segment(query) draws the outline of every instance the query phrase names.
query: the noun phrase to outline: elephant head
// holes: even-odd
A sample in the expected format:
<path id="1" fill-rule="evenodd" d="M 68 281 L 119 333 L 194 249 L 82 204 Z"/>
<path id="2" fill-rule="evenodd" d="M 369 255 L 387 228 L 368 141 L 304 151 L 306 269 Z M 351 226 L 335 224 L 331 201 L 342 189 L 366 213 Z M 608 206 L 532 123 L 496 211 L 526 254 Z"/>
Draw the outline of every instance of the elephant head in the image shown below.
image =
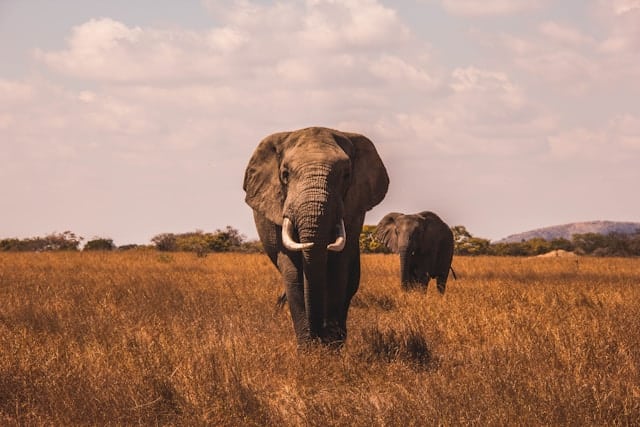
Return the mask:
<path id="1" fill-rule="evenodd" d="M 401 286 L 406 289 L 418 285 L 427 286 L 431 278 L 436 278 L 438 291 L 443 295 L 445 291 L 447 279 L 453 256 L 453 234 L 448 226 L 435 213 L 425 211 L 417 214 L 405 214 L 394 212 L 387 214 L 379 223 L 376 230 L 376 237 L 381 241 L 392 251 L 400 255 L 400 264 Z"/>
<path id="2" fill-rule="evenodd" d="M 389 182 L 386 170 L 371 141 L 361 135 L 317 127 L 313 127 L 290 132 L 275 133 L 262 140 L 253 154 L 245 171 L 244 186 L 247 204 L 253 209 L 258 233 L 268 255 L 282 274 L 296 334 L 300 342 L 318 338 L 324 341 L 343 341 L 346 336 L 346 314 L 350 300 L 357 288 L 359 280 L 359 252 L 358 239 L 365 213 L 384 198 Z"/>

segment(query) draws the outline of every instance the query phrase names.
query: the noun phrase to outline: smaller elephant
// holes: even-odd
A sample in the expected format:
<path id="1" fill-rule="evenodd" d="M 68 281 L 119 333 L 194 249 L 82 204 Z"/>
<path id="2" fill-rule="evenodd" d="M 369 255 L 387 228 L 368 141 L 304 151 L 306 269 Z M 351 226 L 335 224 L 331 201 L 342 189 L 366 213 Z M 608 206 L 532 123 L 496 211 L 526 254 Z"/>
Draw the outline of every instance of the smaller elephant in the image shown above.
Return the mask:
<path id="1" fill-rule="evenodd" d="M 449 272 L 452 263 L 454 244 L 453 233 L 447 224 L 433 212 L 425 211 L 415 214 L 405 214 L 394 212 L 388 214 L 378 223 L 375 236 L 393 252 L 399 254 L 400 260 L 401 283 L 403 290 L 421 286 L 426 289 L 431 278 L 435 278 L 439 294 L 444 294 Z"/>

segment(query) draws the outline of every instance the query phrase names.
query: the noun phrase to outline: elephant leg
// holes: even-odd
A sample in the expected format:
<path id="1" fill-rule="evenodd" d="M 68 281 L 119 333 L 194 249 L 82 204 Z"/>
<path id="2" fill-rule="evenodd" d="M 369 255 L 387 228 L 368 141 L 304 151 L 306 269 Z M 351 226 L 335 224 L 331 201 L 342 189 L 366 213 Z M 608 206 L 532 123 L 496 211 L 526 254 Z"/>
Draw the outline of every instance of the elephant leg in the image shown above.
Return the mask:
<path id="1" fill-rule="evenodd" d="M 430 279 L 428 272 L 425 268 L 424 261 L 421 257 L 416 256 L 414 261 L 413 272 L 413 280 L 415 284 L 415 287 L 420 288 L 426 290 Z"/>
<path id="2" fill-rule="evenodd" d="M 361 271 L 360 257 L 358 253 L 350 262 L 348 267 L 349 273 L 347 287 L 347 297 L 345 301 L 345 316 L 348 309 L 350 305 L 351 300 L 357 291 L 359 287 Z"/>
<path id="3" fill-rule="evenodd" d="M 304 294 L 304 283 L 301 257 L 299 253 L 283 252 L 279 252 L 277 259 L 278 268 L 282 274 L 285 290 L 286 299 L 288 303 L 295 333 L 299 346 L 305 346 L 311 339 L 310 329 L 305 309 Z"/>
<path id="4" fill-rule="evenodd" d="M 406 289 L 416 289 L 422 287 L 422 276 L 421 272 L 420 263 L 416 256 L 412 254 L 409 264 L 409 282 L 406 287 Z"/>
<path id="5" fill-rule="evenodd" d="M 424 281 L 424 273 L 420 268 L 418 265 L 414 265 L 412 269 L 412 286 L 416 288 L 423 287 Z"/>
<path id="6" fill-rule="evenodd" d="M 446 243 L 448 241 L 443 241 L 440 246 L 436 262 L 437 288 L 440 294 L 444 294 L 446 289 L 446 285 L 452 261 L 453 255 L 453 244 Z"/>
<path id="7" fill-rule="evenodd" d="M 436 263 L 436 257 L 430 252 L 423 256 L 421 261 L 422 277 L 422 282 L 424 285 L 426 291 L 431 280 L 437 276 L 434 273 L 434 266 Z"/>
<path id="8" fill-rule="evenodd" d="M 342 330 L 344 331 L 345 339 L 347 334 L 347 322 L 348 312 L 352 298 L 358 290 L 360 281 L 361 269 L 360 256 L 358 251 L 351 261 L 350 259 L 346 267 L 348 272 L 347 279 L 347 288 L 346 297 L 344 301 L 342 315 L 340 319 Z"/>
<path id="9" fill-rule="evenodd" d="M 423 286 L 425 290 L 425 292 L 428 288 L 429 283 L 431 279 L 431 275 L 427 272 L 423 272 L 422 274 L 422 278 L 421 283 L 423 283 Z"/>
<path id="10" fill-rule="evenodd" d="M 346 339 L 346 316 L 349 302 L 354 292 L 350 288 L 349 280 L 350 272 L 343 253 L 339 254 L 331 254 L 328 261 L 328 269 L 327 298 L 326 315 L 324 329 L 322 338 L 325 343 L 341 347 Z"/>
<path id="11" fill-rule="evenodd" d="M 259 237 L 266 254 L 275 266 L 278 267 L 278 255 L 279 237 L 281 234 L 281 227 L 269 220 L 261 214 L 255 211 L 254 212 L 254 220 Z"/>
<path id="12" fill-rule="evenodd" d="M 435 274 L 436 280 L 437 288 L 440 294 L 444 294 L 446 289 L 446 285 L 448 278 L 449 268 L 450 262 L 446 262 L 446 270 L 443 265 L 439 265 L 438 270 Z M 439 259 L 439 264 L 443 263 Z"/>
<path id="13" fill-rule="evenodd" d="M 279 266 L 278 259 L 279 251 L 278 247 L 279 243 L 279 237 L 281 234 L 281 227 L 267 219 L 262 215 L 255 211 L 254 212 L 254 219 L 261 243 L 265 252 L 275 267 L 282 271 Z M 276 309 L 278 310 L 283 308 L 287 300 L 285 290 L 278 298 L 276 302 Z"/>

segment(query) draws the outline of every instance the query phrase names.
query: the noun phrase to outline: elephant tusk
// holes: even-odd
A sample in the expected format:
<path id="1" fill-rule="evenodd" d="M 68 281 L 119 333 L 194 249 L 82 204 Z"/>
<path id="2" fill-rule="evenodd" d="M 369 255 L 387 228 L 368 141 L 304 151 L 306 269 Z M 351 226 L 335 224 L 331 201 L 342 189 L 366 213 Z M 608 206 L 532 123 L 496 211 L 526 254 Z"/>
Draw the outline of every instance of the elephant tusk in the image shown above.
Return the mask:
<path id="1" fill-rule="evenodd" d="M 327 249 L 330 251 L 340 252 L 344 249 L 346 241 L 346 235 L 344 221 L 342 218 L 337 228 L 338 234 L 337 232 L 337 237 L 335 241 L 327 246 Z"/>
<path id="2" fill-rule="evenodd" d="M 300 251 L 311 248 L 314 242 L 304 243 L 295 242 L 292 237 L 293 225 L 288 217 L 284 217 L 282 227 L 282 241 L 285 248 L 291 251 Z"/>

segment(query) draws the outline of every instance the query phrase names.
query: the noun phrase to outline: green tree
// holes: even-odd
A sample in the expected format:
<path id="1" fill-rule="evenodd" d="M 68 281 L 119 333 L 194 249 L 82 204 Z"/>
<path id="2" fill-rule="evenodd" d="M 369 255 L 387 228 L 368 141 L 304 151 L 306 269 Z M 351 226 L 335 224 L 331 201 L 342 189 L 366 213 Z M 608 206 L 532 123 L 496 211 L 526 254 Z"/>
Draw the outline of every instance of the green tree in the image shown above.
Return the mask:
<path id="1" fill-rule="evenodd" d="M 151 239 L 157 249 L 161 251 L 181 251 L 194 252 L 200 256 L 205 256 L 209 252 L 223 252 L 249 250 L 249 247 L 243 248 L 245 237 L 236 229 L 228 225 L 225 229 L 218 229 L 212 233 L 206 233 L 201 230 L 181 234 L 167 233 L 159 234 Z"/>
<path id="2" fill-rule="evenodd" d="M 224 230 L 217 229 L 213 234 L 209 242 L 209 249 L 215 252 L 226 252 L 240 249 L 245 237 L 236 229 L 230 226 L 226 226 Z"/>
<path id="3" fill-rule="evenodd" d="M 108 238 L 99 238 L 97 237 L 89 241 L 88 241 L 83 249 L 85 251 L 113 251 L 116 247 L 112 239 Z"/>
<path id="4" fill-rule="evenodd" d="M 21 240 L 16 238 L 8 238 L 0 240 L 0 251 L 20 251 L 21 245 Z"/>
<path id="5" fill-rule="evenodd" d="M 462 243 L 469 239 L 473 237 L 469 231 L 467 230 L 465 226 L 461 225 L 457 225 L 450 228 L 453 234 L 454 240 L 454 244 L 457 244 Z"/>
<path id="6" fill-rule="evenodd" d="M 176 246 L 175 250 L 180 251 L 194 252 L 199 256 L 205 256 L 209 251 L 209 247 L 212 236 L 210 233 L 205 233 L 199 229 L 194 232 L 179 234 L 175 236 L 176 242 Z"/>
<path id="7" fill-rule="evenodd" d="M 640 256 L 640 231 L 639 231 L 629 236 L 628 249 L 628 254 L 631 256 Z"/>
<path id="8" fill-rule="evenodd" d="M 485 255 L 489 253 L 490 245 L 490 241 L 486 239 L 475 237 L 462 225 L 457 225 L 451 228 L 454 240 L 454 254 L 459 255 L 466 255 L 470 256 Z"/>
<path id="9" fill-rule="evenodd" d="M 22 239 L 13 238 L 9 239 L 4 239 L 0 241 L 0 250 L 5 251 L 75 251 L 79 249 L 79 246 L 83 238 L 70 231 L 66 231 L 62 233 L 54 233 L 41 237 L 37 237 Z"/>
<path id="10" fill-rule="evenodd" d="M 606 240 L 604 235 L 596 233 L 586 233 L 584 234 L 576 234 L 572 236 L 572 242 L 576 250 L 577 251 L 584 254 L 591 254 L 597 249 L 606 247 Z"/>
<path id="11" fill-rule="evenodd" d="M 252 240 L 250 241 L 246 241 L 241 244 L 240 251 L 246 253 L 260 253 L 264 252 L 264 249 L 260 240 Z"/>
<path id="12" fill-rule="evenodd" d="M 43 250 L 48 251 L 75 251 L 79 250 L 79 246 L 83 238 L 70 231 L 66 231 L 62 233 L 53 233 L 48 235 L 43 238 L 44 244 Z"/>
<path id="13" fill-rule="evenodd" d="M 532 256 L 544 254 L 552 250 L 551 243 L 545 239 L 537 237 L 538 238 L 533 238 L 528 240 L 522 244 L 527 256 Z"/>
<path id="14" fill-rule="evenodd" d="M 454 249 L 454 253 L 457 255 L 465 255 L 472 256 L 485 255 L 489 254 L 490 245 L 490 241 L 487 239 L 479 238 L 475 237 L 471 237 L 458 244 Z"/>
<path id="15" fill-rule="evenodd" d="M 144 245 L 132 244 L 126 244 L 124 245 L 118 246 L 117 249 L 119 251 L 126 251 L 133 250 L 141 248 L 145 248 L 145 246 Z"/>
<path id="16" fill-rule="evenodd" d="M 551 249 L 552 250 L 558 250 L 573 251 L 574 247 L 571 241 L 567 239 L 563 238 L 555 238 L 550 241 Z"/>
<path id="17" fill-rule="evenodd" d="M 374 225 L 364 225 L 361 232 L 359 237 L 359 241 L 360 251 L 363 253 L 389 253 L 390 251 L 382 242 L 378 241 L 375 237 L 375 232 L 377 227 Z"/>
<path id="18" fill-rule="evenodd" d="M 530 254 L 529 251 L 531 249 L 527 246 L 526 242 L 513 242 L 509 243 L 496 243 L 491 245 L 490 252 L 491 255 L 502 256 L 526 256 Z"/>
<path id="19" fill-rule="evenodd" d="M 177 242 L 176 235 L 172 233 L 163 233 L 152 237 L 151 241 L 159 251 L 173 251 L 177 250 Z"/>

